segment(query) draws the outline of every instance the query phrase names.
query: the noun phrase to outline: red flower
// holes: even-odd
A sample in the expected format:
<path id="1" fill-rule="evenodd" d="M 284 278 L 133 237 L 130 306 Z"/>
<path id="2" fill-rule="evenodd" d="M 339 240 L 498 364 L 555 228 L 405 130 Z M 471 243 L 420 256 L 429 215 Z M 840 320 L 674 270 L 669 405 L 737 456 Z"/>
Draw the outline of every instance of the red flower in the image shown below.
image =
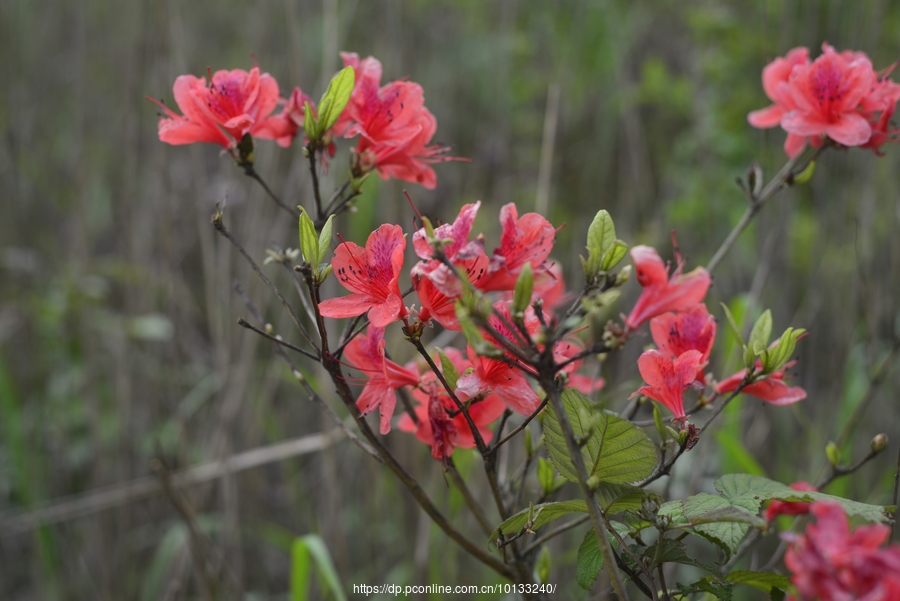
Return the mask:
<path id="1" fill-rule="evenodd" d="M 396 405 L 396 390 L 404 386 L 418 386 L 420 378 L 414 363 L 405 368 L 385 358 L 384 328 L 369 326 L 365 336 L 359 335 L 348 344 L 344 351 L 344 356 L 347 361 L 368 376 L 367 382 L 357 401 L 357 407 L 361 415 L 365 415 L 377 408 L 380 410 L 380 432 L 384 435 L 390 431 L 390 421 Z"/>
<path id="2" fill-rule="evenodd" d="M 644 380 L 648 385 L 640 388 L 635 394 L 640 394 L 659 402 L 668 408 L 674 415 L 675 419 L 686 419 L 683 402 L 683 393 L 695 380 L 696 373 L 703 359 L 702 353 L 696 350 L 689 350 L 674 359 L 666 354 L 657 350 L 648 350 L 641 355 L 638 361 L 639 370 Z"/>
<path id="3" fill-rule="evenodd" d="M 787 131 L 796 135 L 817 137 L 825 135 L 846 146 L 857 146 L 867 143 L 871 135 L 871 125 L 857 110 L 864 97 L 869 93 L 877 78 L 870 61 L 863 53 L 838 53 L 826 43 L 823 47 L 823 54 L 810 64 L 799 64 L 792 69 L 788 82 L 788 90 L 795 107 L 781 117 L 781 125 Z"/>
<path id="4" fill-rule="evenodd" d="M 792 581 L 802 601 L 893 601 L 900 598 L 900 546 L 879 547 L 890 538 L 890 528 L 881 524 L 861 526 L 851 532 L 847 517 L 840 505 L 832 502 L 820 501 L 812 505 L 811 511 L 818 521 L 808 526 L 803 534 L 783 533 L 782 537 L 790 542 L 785 558 L 785 565 L 793 572 Z"/>
<path id="5" fill-rule="evenodd" d="M 477 356 L 474 350 L 470 346 L 467 354 L 474 370 L 461 376 L 457 385 L 457 391 L 463 394 L 467 398 L 473 398 L 493 392 L 503 403 L 514 411 L 522 415 L 530 415 L 538 406 L 541 400 L 521 371 L 502 361 Z"/>
<path id="6" fill-rule="evenodd" d="M 766 379 L 751 384 L 743 388 L 741 392 L 777 406 L 789 405 L 806 398 L 806 391 L 800 387 L 789 387 L 784 383 L 785 371 L 796 363 L 793 361 L 786 364 L 783 369 L 772 373 Z M 735 391 L 743 380 L 746 374 L 746 368 L 723 380 L 716 384 L 715 389 L 719 394 L 723 394 Z M 761 371 L 762 367 L 761 362 L 757 362 L 756 369 Z"/>
<path id="7" fill-rule="evenodd" d="M 147 98 L 162 108 L 164 113 L 159 123 L 159 136 L 161 141 L 176 145 L 188 144 L 196 142 L 213 142 L 230 149 L 246 134 L 256 135 L 261 132 L 264 136 L 274 124 L 267 121 L 279 102 L 278 83 L 267 73 L 260 75 L 259 67 L 253 67 L 249 72 L 239 69 L 229 71 L 221 70 L 212 75 L 210 85 L 206 85 L 206 78 L 197 78 L 191 75 L 182 75 L 177 78 L 173 89 L 175 100 L 183 115 L 178 115 L 157 100 Z"/>
<path id="8" fill-rule="evenodd" d="M 422 322 L 433 318 L 447 329 L 460 330 L 455 313 L 455 301 L 462 292 L 462 284 L 455 276 L 452 270 L 440 261 L 432 258 L 434 250 L 428 242 L 424 227 L 413 234 L 413 246 L 418 256 L 422 259 L 411 269 L 411 277 L 423 308 L 419 315 Z M 435 228 L 435 236 L 441 239 L 453 241 L 443 247 L 443 252 L 447 259 L 476 286 L 487 269 L 488 257 L 483 253 L 483 240 L 468 241 L 474 219 L 480 206 L 480 202 L 463 206 L 456 220 L 451 224 L 443 224 Z"/>
<path id="9" fill-rule="evenodd" d="M 479 289 L 487 291 L 514 289 L 519 274 L 523 266 L 528 262 L 536 275 L 546 270 L 544 263 L 553 247 L 555 236 L 555 228 L 542 216 L 536 213 L 528 213 L 519 218 L 515 203 L 510 203 L 501 207 L 500 218 L 502 229 L 501 244 L 491 256 L 487 274 L 478 284 Z"/>
<path id="10" fill-rule="evenodd" d="M 632 248 L 630 253 L 636 269 L 638 283 L 643 287 L 643 291 L 633 309 L 626 319 L 626 328 L 633 330 L 652 317 L 670 311 L 679 311 L 686 310 L 701 302 L 705 296 L 711 283 L 710 274 L 701 266 L 686 274 L 681 274 L 684 264 L 676 251 L 677 266 L 671 277 L 668 276 L 668 270 L 656 251 L 650 247 L 641 245 Z"/>
<path id="11" fill-rule="evenodd" d="M 890 142 L 897 142 L 900 130 L 891 128 L 891 119 L 894 114 L 897 102 L 900 101 L 900 85 L 886 78 L 897 63 L 879 74 L 879 78 L 862 102 L 860 109 L 872 127 L 872 137 L 861 147 L 873 149 L 877 155 L 881 156 L 880 147 L 884 144 Z"/>
<path id="12" fill-rule="evenodd" d="M 280 146 L 286 148 L 290 146 L 299 129 L 303 126 L 305 117 L 304 106 L 307 101 L 314 106 L 311 98 L 302 92 L 299 87 L 295 87 L 280 113 L 267 119 L 258 127 L 254 131 L 254 137 L 273 140 Z"/>
<path id="13" fill-rule="evenodd" d="M 344 242 L 337 247 L 332 263 L 333 270 L 342 286 L 354 293 L 347 296 L 323 301 L 319 305 L 322 316 L 336 318 L 357 316 L 367 312 L 370 323 L 377 327 L 382 327 L 406 315 L 406 309 L 403 304 L 398 282 L 403 262 L 406 243 L 402 228 L 398 225 L 384 224 L 369 235 L 365 249 L 352 242 Z"/>
<path id="14" fill-rule="evenodd" d="M 356 150 L 362 172 L 376 169 L 383 179 L 394 178 L 419 183 L 428 189 L 436 188 L 436 176 L 429 164 L 458 159 L 442 156 L 450 148 L 429 144 L 436 130 L 436 119 L 424 106 L 424 94 L 420 85 L 409 81 L 395 81 L 380 88 L 381 64 L 372 57 L 362 60 L 354 53 L 342 53 L 345 65 L 354 67 L 356 83 L 349 103 L 334 129 L 345 137 L 362 136 Z"/>
<path id="15" fill-rule="evenodd" d="M 785 502 L 773 500 L 768 507 L 765 514 L 765 519 L 770 522 L 780 515 L 804 515 L 809 513 L 811 507 L 811 503 L 805 502 Z M 818 489 L 805 481 L 799 481 L 790 485 L 790 488 L 799 491 L 818 492 Z"/>
<path id="16" fill-rule="evenodd" d="M 705 386 L 705 377 L 703 371 L 708 361 L 715 339 L 717 328 L 716 319 L 709 314 L 705 305 L 701 303 L 686 312 L 674 313 L 666 313 L 653 318 L 650 322 L 650 329 L 652 337 L 659 350 L 673 358 L 677 357 L 689 350 L 696 350 L 702 353 L 701 363 L 696 375 L 695 381 Z"/>
<path id="17" fill-rule="evenodd" d="M 446 460 L 452 453 L 455 447 L 472 448 L 476 446 L 475 439 L 464 415 L 460 412 L 451 398 L 444 391 L 432 371 L 423 376 L 423 386 L 413 392 L 413 396 L 419 403 L 415 408 L 418 424 L 414 423 L 410 416 L 405 414 L 400 419 L 399 426 L 401 430 L 415 433 L 417 439 L 432 446 L 432 456 L 436 459 Z M 482 399 L 472 401 L 467 409 L 484 442 L 489 443 L 494 435 L 488 426 L 498 418 L 507 408 L 496 395 L 489 395 Z M 472 366 L 457 349 L 447 348 L 445 352 L 460 374 Z"/>
<path id="18" fill-rule="evenodd" d="M 767 97 L 775 103 L 766 108 L 749 113 L 748 120 L 751 125 L 758 128 L 770 128 L 779 125 L 784 114 L 797 108 L 788 90 L 787 84 L 792 71 L 796 65 L 809 65 L 809 50 L 803 46 L 792 50 L 784 57 L 779 57 L 765 67 L 762 74 L 763 86 Z M 789 133 L 783 147 L 790 158 L 794 156 L 802 150 L 807 137 Z"/>

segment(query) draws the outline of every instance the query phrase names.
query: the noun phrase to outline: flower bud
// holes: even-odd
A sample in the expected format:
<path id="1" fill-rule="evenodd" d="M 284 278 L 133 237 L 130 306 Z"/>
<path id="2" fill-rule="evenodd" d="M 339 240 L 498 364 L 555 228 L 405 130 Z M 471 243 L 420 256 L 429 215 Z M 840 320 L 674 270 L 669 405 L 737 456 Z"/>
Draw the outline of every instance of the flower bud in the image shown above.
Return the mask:
<path id="1" fill-rule="evenodd" d="M 618 286 L 624 285 L 630 279 L 633 267 L 630 265 L 625 265 L 619 272 L 616 278 L 615 285 Z"/>
<path id="2" fill-rule="evenodd" d="M 837 445 L 833 442 L 829 442 L 826 447 L 825 451 L 828 459 L 832 466 L 837 467 L 840 462 L 841 456 L 840 450 Z"/>
<path id="3" fill-rule="evenodd" d="M 871 445 L 871 449 L 873 453 L 878 453 L 884 450 L 888 443 L 888 439 L 887 435 L 883 433 L 878 433 L 872 440 Z"/>
<path id="4" fill-rule="evenodd" d="M 274 329 L 271 323 L 266 323 L 265 326 L 265 332 L 270 335 L 272 335 L 274 331 Z"/>

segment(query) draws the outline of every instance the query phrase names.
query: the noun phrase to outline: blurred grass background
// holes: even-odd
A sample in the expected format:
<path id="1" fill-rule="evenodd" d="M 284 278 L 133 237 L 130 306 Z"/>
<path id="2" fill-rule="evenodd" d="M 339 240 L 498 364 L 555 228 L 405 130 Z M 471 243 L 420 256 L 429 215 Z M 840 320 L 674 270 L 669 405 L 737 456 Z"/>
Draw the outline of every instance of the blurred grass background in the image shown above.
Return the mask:
<path id="1" fill-rule="evenodd" d="M 565 223 L 554 252 L 577 287 L 581 249 L 590 218 L 600 208 L 609 209 L 623 240 L 655 245 L 670 258 L 669 230 L 675 227 L 689 266 L 706 263 L 746 206 L 734 180 L 756 158 L 770 176 L 784 163 L 781 130 L 757 131 L 746 125 L 746 112 L 767 105 L 759 75 L 767 61 L 801 44 L 816 52 L 821 41 L 868 52 L 877 70 L 900 58 L 900 5 L 889 0 L 732 1 L 339 0 L 248 3 L 231 0 L 36 2 L 0 2 L 3 89 L 0 104 L 0 509 L 6 518 L 66 496 L 149 475 L 152 456 L 180 468 L 333 427 L 299 392 L 269 346 L 234 323 L 248 313 L 231 287 L 238 280 L 281 333 L 289 332 L 287 320 L 244 263 L 208 224 L 216 202 L 225 203 L 225 222 L 260 262 L 267 248 L 296 245 L 295 228 L 215 146 L 167 147 L 156 139 L 156 108 L 143 96 L 170 98 L 177 75 L 258 65 L 277 79 L 285 96 L 295 84 L 317 98 L 339 65 L 339 49 L 377 56 L 384 64 L 385 81 L 407 75 L 424 86 L 427 105 L 439 120 L 438 139 L 472 162 L 439 165 L 437 190 L 370 179 L 356 215 L 340 218 L 335 230 L 358 242 L 380 222 L 411 223 L 402 188 L 407 187 L 423 213 L 449 221 L 463 202 L 484 201 L 477 227 L 496 234 L 498 207 L 510 201 L 529 211 L 544 194 L 552 223 Z M 847 457 L 862 457 L 878 431 L 894 437 L 889 451 L 828 491 L 865 501 L 888 504 L 898 440 L 898 374 L 893 368 L 900 293 L 900 149 L 888 147 L 884 159 L 860 150 L 825 154 L 810 185 L 788 190 L 768 205 L 718 270 L 708 303 L 718 316 L 723 301 L 751 320 L 768 306 L 779 332 L 789 325 L 809 328 L 795 372 L 810 396 L 799 405 L 775 409 L 749 398 L 729 408 L 718 430 L 680 463 L 672 482 L 672 494 L 696 493 L 725 471 L 752 471 L 785 481 L 814 480 L 824 464 L 824 445 L 837 437 L 861 401 L 868 407 L 842 446 Z M 186 489 L 185 494 L 249 599 L 287 599 L 293 537 L 310 533 L 322 535 L 346 589 L 363 582 L 468 584 L 499 581 L 434 529 L 397 483 L 354 447 L 342 441 L 323 450 Z M 170 599 L 199 597 L 185 528 L 165 497 L 158 495 L 61 523 L 0 534 L 0 599 Z M 422 444 L 396 431 L 388 443 L 452 518 L 477 537 L 475 523 Z M 289 204 L 310 202 L 308 171 L 296 145 L 287 152 L 263 141 L 257 151 L 257 169 Z M 633 343 L 603 368 L 609 386 L 600 399 L 617 409 L 638 385 L 634 361 L 648 338 Z M 554 542 L 552 582 L 560 584 L 564 598 L 586 598 L 573 581 L 577 531 Z M 712 368 L 721 378 L 738 366 L 722 327 Z M 548 102 L 556 85 L 559 95 L 555 137 L 544 145 Z M 482 472 L 472 454 L 458 451 L 457 463 L 478 485 Z M 343 180 L 346 146 L 326 177 L 326 193 Z M 633 282 L 614 313 L 626 312 L 638 291 Z M 880 386 L 871 387 L 872 372 L 887 357 Z M 311 370 L 308 375 L 330 400 L 331 389 Z M 395 339 L 390 349 L 398 359 L 412 355 Z M 284 291 L 291 285 L 283 273 L 267 267 Z M 542 147 L 550 169 L 539 184 Z"/>

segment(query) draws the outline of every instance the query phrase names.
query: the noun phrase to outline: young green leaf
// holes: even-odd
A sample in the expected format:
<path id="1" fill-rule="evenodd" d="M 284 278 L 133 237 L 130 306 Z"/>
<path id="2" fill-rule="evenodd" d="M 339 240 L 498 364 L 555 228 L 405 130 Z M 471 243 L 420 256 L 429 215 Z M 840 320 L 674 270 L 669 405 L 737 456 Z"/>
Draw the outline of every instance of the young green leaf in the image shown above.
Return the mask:
<path id="1" fill-rule="evenodd" d="M 604 258 L 616 242 L 616 234 L 612 218 L 606 210 L 600 210 L 595 216 L 588 230 L 586 246 L 588 253 L 588 259 L 582 259 L 586 277 L 591 279 L 601 272 Z"/>
<path id="2" fill-rule="evenodd" d="M 350 99 L 355 83 L 355 72 L 353 68 L 348 66 L 341 70 L 331 81 L 319 105 L 319 117 L 317 125 L 317 137 L 321 137 L 326 132 L 335 125 Z"/>
<path id="3" fill-rule="evenodd" d="M 602 555 L 599 549 L 597 538 L 593 529 L 587 529 L 583 540 L 577 551 L 576 570 L 576 576 L 579 586 L 585 590 L 589 590 L 595 581 L 604 564 Z"/>
<path id="4" fill-rule="evenodd" d="M 733 317 L 728 307 L 724 303 L 720 303 L 725 313 L 729 328 L 736 341 L 741 346 L 745 348 L 746 344 L 738 326 Z"/>
<path id="5" fill-rule="evenodd" d="M 320 136 L 317 132 L 317 122 L 315 117 L 314 117 L 312 108 L 309 102 L 307 100 L 304 104 L 304 131 L 307 137 L 310 141 L 312 143 L 318 142 Z"/>
<path id="6" fill-rule="evenodd" d="M 534 519 L 530 529 L 535 532 L 547 524 L 574 512 L 587 513 L 587 507 L 584 500 L 571 500 L 567 501 L 546 503 L 534 506 Z M 519 533 L 528 521 L 532 509 L 526 508 L 507 519 L 493 532 L 490 538 L 491 543 L 497 541 L 501 530 L 506 537 Z"/>
<path id="7" fill-rule="evenodd" d="M 438 352 L 441 364 L 441 370 L 444 377 L 451 388 L 455 390 L 460 376 L 457 369 L 447 355 L 439 348 Z"/>
<path id="8" fill-rule="evenodd" d="M 659 409 L 657 404 L 653 404 L 653 414 L 654 424 L 660 437 L 660 444 L 665 444 L 667 437 L 667 432 Z"/>
<path id="9" fill-rule="evenodd" d="M 534 280 L 533 273 L 530 263 L 525 263 L 521 270 L 515 286 L 512 313 L 514 317 L 521 318 L 531 301 Z"/>
<path id="10" fill-rule="evenodd" d="M 750 347 L 755 349 L 757 344 L 761 344 L 763 349 L 767 347 L 771 337 L 772 321 L 771 311 L 767 309 L 759 318 L 756 322 L 750 334 L 749 343 Z"/>
<path id="11" fill-rule="evenodd" d="M 319 243 L 313 222 L 306 211 L 300 206 L 299 229 L 299 239 L 300 247 L 304 260 L 314 268 L 320 264 Z"/>
<path id="12" fill-rule="evenodd" d="M 616 239 L 613 244 L 606 252 L 603 256 L 600 267 L 601 271 L 609 271 L 619 263 L 625 256 L 629 246 L 621 240 Z"/>
<path id="13" fill-rule="evenodd" d="M 550 551 L 548 546 L 543 546 L 540 551 L 535 565 L 535 574 L 539 582 L 546 585 L 549 581 L 551 568 L 551 558 Z"/>
<path id="14" fill-rule="evenodd" d="M 323 226 L 318 238 L 319 263 L 321 263 L 326 257 L 331 245 L 332 239 L 333 221 L 334 215 L 330 215 Z"/>

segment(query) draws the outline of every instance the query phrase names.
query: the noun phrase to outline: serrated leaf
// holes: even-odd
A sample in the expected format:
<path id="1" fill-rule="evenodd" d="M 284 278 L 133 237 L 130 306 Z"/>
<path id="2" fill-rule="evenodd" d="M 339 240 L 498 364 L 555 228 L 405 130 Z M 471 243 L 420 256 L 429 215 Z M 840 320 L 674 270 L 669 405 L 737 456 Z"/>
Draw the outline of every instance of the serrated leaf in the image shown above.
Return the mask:
<path id="1" fill-rule="evenodd" d="M 319 262 L 323 261 L 327 254 L 330 248 L 332 240 L 333 222 L 334 215 L 330 215 L 323 226 L 318 238 Z"/>
<path id="2" fill-rule="evenodd" d="M 667 563 L 677 563 L 694 566 L 714 574 L 717 572 L 716 568 L 710 565 L 693 558 L 689 555 L 683 542 L 674 539 L 664 538 L 659 539 L 645 551 L 644 556 L 652 559 L 657 556 L 657 561 L 650 566 L 651 570 L 656 568 L 657 565 Z M 657 547 L 661 546 L 657 555 Z"/>
<path id="3" fill-rule="evenodd" d="M 661 503 L 661 498 L 656 494 L 628 484 L 617 484 L 602 482 L 595 491 L 595 496 L 606 514 L 614 514 L 627 511 L 634 512 L 640 511 L 645 499 L 652 498 Z"/>
<path id="4" fill-rule="evenodd" d="M 745 584 L 766 592 L 771 592 L 772 588 L 780 589 L 784 590 L 791 586 L 791 582 L 789 578 L 780 574 L 769 572 L 761 572 L 742 570 L 730 572 L 722 578 L 727 581 L 736 584 Z"/>
<path id="5" fill-rule="evenodd" d="M 732 501 L 719 496 L 706 493 L 700 493 L 684 500 L 682 504 L 683 515 L 689 523 L 694 524 L 694 531 L 703 534 L 721 547 L 726 552 L 726 559 L 732 554 L 748 531 L 754 511 L 758 511 L 758 505 L 754 506 L 751 501 L 736 499 Z M 765 526 L 765 521 L 755 516 L 759 520 L 758 524 Z"/>
<path id="6" fill-rule="evenodd" d="M 585 590 L 589 590 L 595 581 L 604 565 L 603 558 L 599 548 L 597 537 L 592 528 L 586 531 L 584 538 L 577 551 L 576 568 L 576 576 L 579 586 Z"/>
<path id="7" fill-rule="evenodd" d="M 724 303 L 720 303 L 725 313 L 726 318 L 730 331 L 740 346 L 745 347 L 746 345 L 738 325 L 735 321 L 728 307 Z"/>
<path id="8" fill-rule="evenodd" d="M 625 256 L 627 254 L 628 246 L 624 241 L 617 239 L 604 255 L 601 261 L 601 271 L 609 271 L 619 263 Z"/>
<path id="9" fill-rule="evenodd" d="M 891 519 L 885 507 L 863 503 L 819 492 L 797 491 L 784 484 L 761 477 L 747 474 L 726 474 L 715 481 L 715 488 L 727 499 L 733 502 L 740 501 L 741 506 L 750 508 L 749 503 L 755 503 L 756 511 L 764 501 L 775 500 L 790 502 L 812 502 L 822 500 L 838 503 L 849 516 L 858 517 L 869 522 L 889 523 Z"/>
<path id="10" fill-rule="evenodd" d="M 321 261 L 319 254 L 319 246 L 318 237 L 313 223 L 307 212 L 301 208 L 299 220 L 299 241 L 300 247 L 304 260 L 309 264 L 313 266 L 318 266 Z"/>
<path id="11" fill-rule="evenodd" d="M 569 500 L 571 501 L 554 502 L 535 505 L 533 509 L 536 517 L 530 529 L 535 531 L 547 524 L 560 518 L 575 512 L 586 513 L 587 507 L 584 500 Z M 527 508 L 517 513 L 506 520 L 491 534 L 490 541 L 493 542 L 497 540 L 501 530 L 507 536 L 517 534 L 528 521 L 531 508 Z"/>
<path id="12" fill-rule="evenodd" d="M 438 352 L 441 364 L 441 370 L 444 377 L 452 389 L 455 390 L 460 376 L 457 369 L 447 355 L 439 348 Z"/>
<path id="13" fill-rule="evenodd" d="M 588 258 L 585 265 L 586 276 L 590 278 L 602 270 L 602 263 L 607 251 L 611 249 L 616 240 L 615 227 L 612 219 L 606 210 L 599 210 L 595 216 L 588 230 L 586 247 L 588 251 Z"/>
<path id="14" fill-rule="evenodd" d="M 749 344 L 751 348 L 756 349 L 757 345 L 761 345 L 763 350 L 767 347 L 771 337 L 772 321 L 771 311 L 767 309 L 758 319 L 754 325 L 749 338 Z"/>
<path id="15" fill-rule="evenodd" d="M 353 68 L 348 66 L 338 72 L 330 82 L 319 105 L 319 116 L 317 126 L 317 136 L 319 137 L 335 125 L 350 99 L 355 83 L 355 72 Z"/>
<path id="16" fill-rule="evenodd" d="M 562 402 L 576 438 L 584 442 L 581 452 L 589 477 L 601 482 L 620 483 L 624 484 L 636 482 L 650 475 L 658 464 L 657 449 L 644 432 L 629 422 L 610 412 L 595 412 L 589 400 L 575 389 L 567 389 L 561 394 Z M 544 438 L 550 460 L 563 477 L 571 481 L 578 480 L 558 418 L 551 405 L 540 417 L 544 432 Z M 592 428 L 587 427 L 596 421 L 597 426 Z"/>
<path id="17" fill-rule="evenodd" d="M 537 471 L 538 479 L 543 491 L 547 494 L 549 494 L 558 489 L 561 485 L 565 483 L 565 479 L 558 479 L 552 464 L 542 457 L 539 457 Z"/>

